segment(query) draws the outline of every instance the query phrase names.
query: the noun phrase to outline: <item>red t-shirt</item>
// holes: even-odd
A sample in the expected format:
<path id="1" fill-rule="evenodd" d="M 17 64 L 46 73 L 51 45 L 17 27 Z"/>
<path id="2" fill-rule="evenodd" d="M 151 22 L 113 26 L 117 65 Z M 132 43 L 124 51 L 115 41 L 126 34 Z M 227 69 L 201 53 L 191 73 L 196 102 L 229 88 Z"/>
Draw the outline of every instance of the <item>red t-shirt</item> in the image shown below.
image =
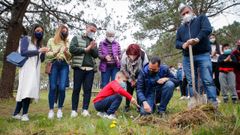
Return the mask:
<path id="1" fill-rule="evenodd" d="M 125 90 L 123 89 L 119 83 L 115 80 L 111 82 L 106 85 L 98 94 L 93 100 L 94 104 L 95 103 L 104 99 L 107 97 L 108 97 L 115 94 L 119 94 L 125 97 L 129 100 L 131 100 L 132 96 Z"/>

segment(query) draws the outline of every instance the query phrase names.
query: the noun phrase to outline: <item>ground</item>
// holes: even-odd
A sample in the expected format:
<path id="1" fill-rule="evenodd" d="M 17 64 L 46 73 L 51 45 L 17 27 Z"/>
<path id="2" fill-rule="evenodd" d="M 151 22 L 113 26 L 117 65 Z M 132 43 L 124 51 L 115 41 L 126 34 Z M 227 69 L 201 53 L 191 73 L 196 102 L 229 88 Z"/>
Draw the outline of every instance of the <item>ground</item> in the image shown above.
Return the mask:
<path id="1" fill-rule="evenodd" d="M 92 103 L 91 102 L 90 109 L 91 117 L 87 117 L 87 118 L 80 116 L 76 118 L 70 118 L 71 106 L 71 95 L 72 91 L 70 90 L 67 91 L 66 98 L 63 111 L 64 115 L 63 119 L 59 120 L 58 119 L 50 120 L 47 119 L 48 109 L 47 91 L 43 90 L 40 95 L 41 95 L 40 99 L 38 103 L 31 103 L 29 112 L 30 122 L 22 122 L 11 118 L 11 113 L 13 112 L 15 105 L 15 99 L 5 100 L 0 100 L 0 134 L 5 135 L 27 135 L 31 134 L 35 135 L 68 134 L 66 135 L 81 134 L 94 135 L 98 134 L 102 134 L 106 135 L 110 134 L 114 135 L 119 134 L 145 134 L 149 135 L 162 134 L 200 134 L 204 135 L 211 134 L 223 135 L 232 134 L 240 134 L 240 104 L 233 104 L 230 102 L 226 104 L 222 103 L 220 104 L 218 117 L 209 120 L 205 123 L 197 124 L 192 124 L 187 126 L 181 127 L 171 127 L 170 124 L 172 119 L 176 116 L 178 112 L 181 112 L 187 109 L 187 100 L 179 100 L 180 95 L 178 91 L 175 91 L 174 95 L 168 107 L 168 111 L 166 117 L 160 119 L 158 115 L 156 114 L 153 115 L 149 122 L 141 123 L 137 120 L 138 114 L 135 110 L 136 108 L 132 107 L 130 112 L 126 113 L 123 111 L 125 100 L 122 103 L 120 108 L 117 113 L 117 118 L 115 126 L 113 121 L 100 118 L 97 116 Z M 159 120 L 157 123 L 152 124 L 155 118 Z M 78 103 L 81 107 L 82 102 Z M 55 108 L 55 113 L 57 110 Z"/>

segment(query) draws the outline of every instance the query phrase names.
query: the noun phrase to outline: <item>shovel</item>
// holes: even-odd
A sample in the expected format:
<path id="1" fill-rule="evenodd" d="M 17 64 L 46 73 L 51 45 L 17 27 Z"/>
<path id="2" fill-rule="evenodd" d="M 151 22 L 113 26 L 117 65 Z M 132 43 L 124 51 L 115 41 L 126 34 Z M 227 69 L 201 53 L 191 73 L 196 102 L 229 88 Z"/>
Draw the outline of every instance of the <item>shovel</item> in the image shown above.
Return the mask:
<path id="1" fill-rule="evenodd" d="M 192 85 L 193 93 L 193 97 L 191 97 L 188 103 L 188 108 L 191 109 L 195 107 L 203 104 L 207 102 L 206 101 L 205 98 L 198 93 L 196 89 L 195 78 L 194 63 L 193 58 L 192 45 L 189 45 L 189 51 L 190 65 L 191 73 Z"/>

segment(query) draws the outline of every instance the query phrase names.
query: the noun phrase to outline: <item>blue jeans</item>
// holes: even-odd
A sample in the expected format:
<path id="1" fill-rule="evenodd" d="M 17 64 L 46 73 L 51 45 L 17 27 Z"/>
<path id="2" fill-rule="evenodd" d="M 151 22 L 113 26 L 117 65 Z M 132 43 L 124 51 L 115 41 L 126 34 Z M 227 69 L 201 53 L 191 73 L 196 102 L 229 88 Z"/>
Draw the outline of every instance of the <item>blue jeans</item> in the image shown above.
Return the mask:
<path id="1" fill-rule="evenodd" d="M 104 99 L 95 103 L 94 105 L 96 110 L 100 112 L 106 112 L 108 115 L 113 114 L 116 112 L 120 105 L 122 100 L 122 96 L 118 94 L 117 94 L 107 97 Z"/>
<path id="2" fill-rule="evenodd" d="M 112 67 L 107 67 L 106 72 L 101 72 L 101 86 L 99 87 L 103 88 L 104 87 L 109 83 L 111 77 L 111 81 L 115 80 L 115 76 L 116 74 L 120 69 L 115 66 L 110 66 Z"/>
<path id="3" fill-rule="evenodd" d="M 157 109 L 158 109 L 158 112 L 165 112 L 168 104 L 170 100 L 172 97 L 175 86 L 173 82 L 172 81 L 168 81 L 162 85 L 158 85 L 152 88 L 153 89 L 148 89 L 148 94 L 146 95 L 146 99 L 148 103 L 151 108 L 152 112 L 150 113 L 153 113 L 155 109 L 156 103 L 159 102 L 160 102 L 160 104 Z M 140 113 L 143 115 L 150 114 L 146 112 L 145 111 L 142 104 L 140 109 Z"/>
<path id="4" fill-rule="evenodd" d="M 211 62 L 209 53 L 206 53 L 202 54 L 193 56 L 194 63 L 195 77 L 196 90 L 198 91 L 198 86 L 197 88 L 198 80 L 198 73 L 200 73 L 200 77 L 202 85 L 203 85 L 204 91 L 207 95 L 209 101 L 213 103 L 216 103 L 216 88 L 213 81 L 212 72 L 212 64 Z M 186 75 L 187 80 L 189 87 L 190 97 L 194 96 L 193 95 L 192 81 L 191 74 L 190 61 L 189 57 L 184 56 L 183 59 L 183 68 Z"/>
<path id="5" fill-rule="evenodd" d="M 74 75 L 73 73 L 74 79 L 74 83 L 72 97 L 72 110 L 78 111 L 76 110 L 78 109 L 79 97 L 82 84 L 83 86 L 83 105 L 82 109 L 86 110 L 88 109 L 91 97 L 92 88 L 94 77 L 94 72 L 93 70 L 89 71 L 82 70 L 79 68 L 74 68 Z"/>
<path id="6" fill-rule="evenodd" d="M 55 95 L 57 88 L 58 88 L 59 92 L 59 97 L 58 108 L 62 108 L 65 99 L 65 95 L 66 83 L 68 78 L 69 70 L 69 66 L 65 61 L 59 60 L 55 60 L 52 65 L 51 72 L 49 75 L 50 88 L 48 97 L 49 101 L 49 108 L 52 109 L 54 108 L 54 103 Z M 59 80 L 59 84 L 58 82 Z M 58 87 L 56 86 L 58 85 Z"/>

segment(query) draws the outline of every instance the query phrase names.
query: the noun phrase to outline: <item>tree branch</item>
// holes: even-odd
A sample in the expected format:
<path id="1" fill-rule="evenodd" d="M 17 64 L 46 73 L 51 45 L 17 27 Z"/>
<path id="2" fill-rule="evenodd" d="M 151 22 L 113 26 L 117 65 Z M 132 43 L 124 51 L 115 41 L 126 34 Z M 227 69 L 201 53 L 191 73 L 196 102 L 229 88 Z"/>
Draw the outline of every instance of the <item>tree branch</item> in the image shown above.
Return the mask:
<path id="1" fill-rule="evenodd" d="M 44 0 L 42 0 L 44 5 L 45 5 L 46 8 L 43 7 L 33 2 L 30 2 L 30 4 L 34 5 L 43 10 L 44 11 L 39 11 L 42 12 L 47 12 L 52 15 L 57 19 L 59 19 L 59 15 L 56 14 L 58 13 L 62 15 L 65 15 L 75 19 L 84 23 L 87 24 L 87 21 L 83 19 L 80 18 L 68 13 L 61 11 L 57 10 L 53 10 L 47 6 L 47 5 Z"/>
<path id="2" fill-rule="evenodd" d="M 235 6 L 240 5 L 240 1 L 239 3 L 235 3 L 224 8 L 220 10 L 213 14 L 209 15 L 208 16 L 208 17 L 212 17 L 215 16 L 220 13 L 227 9 L 228 9 Z"/>

